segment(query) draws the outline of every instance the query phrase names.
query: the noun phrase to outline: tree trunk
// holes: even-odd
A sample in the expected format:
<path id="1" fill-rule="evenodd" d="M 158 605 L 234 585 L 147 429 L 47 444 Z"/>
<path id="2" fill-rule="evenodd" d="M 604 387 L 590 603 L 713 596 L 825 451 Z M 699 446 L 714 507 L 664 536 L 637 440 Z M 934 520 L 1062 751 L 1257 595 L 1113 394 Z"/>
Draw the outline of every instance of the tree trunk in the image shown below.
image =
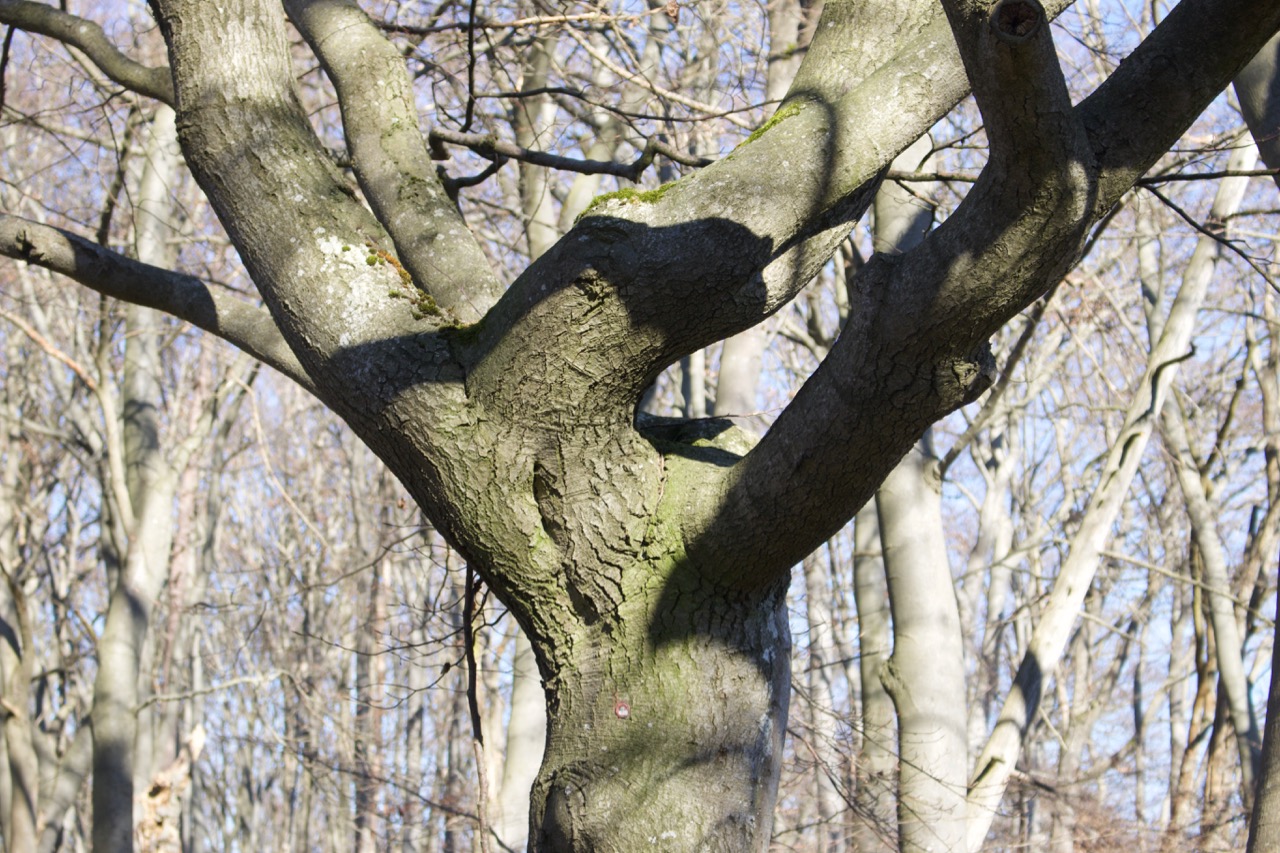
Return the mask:
<path id="1" fill-rule="evenodd" d="M 828 561 L 821 558 L 818 551 L 806 558 L 803 564 L 806 592 L 806 615 L 809 637 L 809 663 L 805 674 L 811 718 L 809 735 L 815 761 L 813 789 L 813 798 L 817 806 L 818 830 L 818 849 L 827 853 L 841 853 L 845 848 L 844 834 L 839 818 L 844 807 L 836 781 L 844 778 L 843 759 L 837 746 L 838 720 L 832 683 L 837 665 L 836 647 L 833 636 L 834 621 L 831 604 L 833 598 Z"/>
<path id="2" fill-rule="evenodd" d="M 1145 373 L 1133 391 L 1121 430 L 1102 467 L 1101 476 L 1057 578 L 992 733 L 976 765 L 970 788 L 969 849 L 980 849 L 1020 752 L 1022 740 L 1038 710 L 1043 687 L 1057 668 L 1081 606 L 1095 576 L 1106 545 L 1181 360 L 1185 359 L 1194 330 L 1196 317 L 1210 282 L 1221 249 L 1215 237 L 1202 236 L 1166 319 L 1152 323 L 1152 342 Z M 1224 222 L 1239 204 L 1248 177 L 1226 178 L 1218 189 L 1210 216 L 1211 221 Z M 1248 148 L 1234 150 L 1231 161 L 1236 169 L 1251 152 Z"/>
<path id="3" fill-rule="evenodd" d="M 922 448 L 912 451 L 886 479 L 876 496 L 893 623 L 894 653 L 880 675 L 897 711 L 899 738 L 899 851 L 964 851 L 966 823 L 965 786 L 968 762 L 963 647 L 954 584 L 947 557 L 941 513 L 941 484 L 937 472 L 937 460 Z"/>
<path id="4" fill-rule="evenodd" d="M 0 723 L 0 736 L 4 741 L 6 762 L 0 768 L 6 775 L 8 802 L 8 812 L 2 825 L 6 849 L 12 853 L 36 853 L 39 811 L 39 761 L 33 738 L 36 727 L 30 718 L 31 698 L 30 688 L 35 652 L 33 647 L 29 608 L 25 594 L 14 577 L 4 573 L 0 575 L 0 665 Z"/>
<path id="5" fill-rule="evenodd" d="M 1206 495 L 1201 473 L 1192 454 L 1185 426 L 1185 415 L 1176 400 L 1164 408 L 1161 421 L 1202 559 L 1209 615 L 1212 624 L 1221 691 L 1226 699 L 1239 755 L 1243 786 L 1242 794 L 1247 811 L 1252 804 L 1253 788 L 1261 760 L 1262 737 L 1248 692 L 1249 686 L 1244 667 L 1243 646 L 1237 623 L 1224 542 L 1220 535 L 1215 512 Z"/>
<path id="6" fill-rule="evenodd" d="M 1280 627 L 1278 627 L 1272 650 L 1271 678 L 1263 745 L 1262 761 L 1254 803 L 1246 853 L 1266 853 L 1280 849 Z"/>
<path id="7" fill-rule="evenodd" d="M 884 853 L 895 848 L 894 805 L 897 787 L 897 756 L 893 746 L 895 742 L 895 724 L 893 704 L 880 677 L 891 652 L 888 596 L 876 508 L 870 504 L 858 513 L 855 523 L 854 585 L 858 622 L 860 679 L 862 684 L 861 707 L 862 746 L 855 799 L 858 807 L 854 831 L 858 853 Z"/>
<path id="8" fill-rule="evenodd" d="M 790 666 L 784 583 L 756 593 L 730 594 L 679 570 L 664 583 L 649 583 L 628 592 L 620 607 L 632 617 L 604 632 L 598 624 L 564 632 L 552 658 L 545 645 L 540 651 L 551 713 L 546 756 L 533 791 L 535 835 L 531 850 L 551 852 L 659 849 L 670 851 L 762 852 L 768 847 L 787 717 Z M 653 568 L 637 567 L 635 574 L 652 575 Z"/>
<path id="9" fill-rule="evenodd" d="M 163 456 L 159 441 L 161 407 L 158 311 L 129 306 L 124 374 L 118 413 L 106 395 L 104 419 L 120 418 L 120 441 L 108 452 L 118 460 L 105 487 L 115 492 L 117 509 L 127 521 L 128 539 L 126 558 L 110 595 L 103 631 L 98 643 L 98 671 L 94 686 L 93 845 L 98 853 L 129 853 L 133 848 L 133 816 L 135 752 L 138 729 L 136 711 L 140 696 L 140 667 L 153 606 L 166 577 L 172 537 L 172 501 L 178 478 Z M 167 244 L 168 194 L 178 164 L 174 110 L 163 106 L 157 110 L 139 188 L 136 239 L 141 261 L 164 264 L 173 252 Z"/>
<path id="10" fill-rule="evenodd" d="M 545 700 L 531 644 L 519 629 L 514 640 L 510 717 L 507 727 L 505 753 L 499 790 L 499 819 L 493 828 L 501 842 L 513 850 L 523 851 L 528 844 L 529 828 L 528 812 L 531 790 L 541 762 L 546 738 L 546 721 Z"/>

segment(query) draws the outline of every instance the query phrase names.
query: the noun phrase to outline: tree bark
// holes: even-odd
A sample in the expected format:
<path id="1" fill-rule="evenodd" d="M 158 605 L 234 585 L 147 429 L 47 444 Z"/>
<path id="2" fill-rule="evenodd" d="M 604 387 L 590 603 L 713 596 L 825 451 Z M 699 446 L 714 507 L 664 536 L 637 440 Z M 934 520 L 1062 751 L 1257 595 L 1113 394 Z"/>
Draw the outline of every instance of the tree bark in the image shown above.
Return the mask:
<path id="1" fill-rule="evenodd" d="M 1260 773 L 1251 818 L 1246 853 L 1262 853 L 1280 849 L 1280 641 L 1280 632 L 1273 642 L 1271 676 Z"/>
<path id="2" fill-rule="evenodd" d="M 790 567 L 844 525 L 934 420 L 978 397 L 992 380 L 986 339 L 1073 265 L 1090 233 L 1280 23 L 1280 2 L 1184 0 L 1095 93 L 1073 105 L 1053 48 L 1048 20 L 1069 2 L 1005 1 L 992 19 L 990 2 L 911 0 L 879 4 L 834 0 L 776 119 L 717 163 L 655 192 L 604 197 L 503 292 L 425 158 L 403 61 L 350 1 L 289 2 L 291 14 L 338 90 L 347 141 L 367 210 L 316 134 L 298 98 L 289 38 L 279 6 L 269 0 L 153 0 L 168 47 L 183 150 L 267 306 L 280 337 L 227 336 L 287 346 L 294 358 L 277 358 L 313 388 L 395 472 L 433 523 L 505 603 L 531 639 L 553 717 L 534 801 L 535 849 L 643 849 L 652 837 L 672 849 L 758 850 L 767 845 L 787 699 L 786 627 L 780 612 Z M 730 446 L 723 424 L 636 423 L 635 402 L 661 371 L 690 353 L 754 326 L 797 297 L 869 204 L 885 166 L 973 87 L 991 145 L 990 164 L 956 213 L 907 256 L 873 258 L 852 287 L 850 321 L 829 355 L 759 444 Z M 0 251 L 37 263 L 47 260 L 38 229 L 0 219 Z M 174 309 L 215 326 L 207 303 Z M 121 288 L 118 279 L 78 272 L 101 289 Z"/>
<path id="3" fill-rule="evenodd" d="M 861 707 L 862 745 L 855 798 L 859 811 L 855 818 L 855 842 L 858 853 L 874 853 L 896 849 L 894 804 L 897 787 L 896 723 L 892 701 L 880 676 L 891 655 L 889 602 L 877 512 L 873 503 L 860 510 L 855 520 L 854 587 L 858 621 L 860 679 L 862 684 Z"/>
<path id="4" fill-rule="evenodd" d="M 963 648 L 954 584 L 946 552 L 941 514 L 941 482 L 937 472 L 937 459 L 924 448 L 919 448 L 908 455 L 886 479 L 876 497 L 893 623 L 893 653 L 880 675 L 897 711 L 899 754 L 899 851 L 963 851 L 966 827 L 965 784 L 968 768 L 965 708 L 959 697 L 965 696 Z"/>
<path id="5" fill-rule="evenodd" d="M 550 714 L 546 756 L 533 792 L 533 850 L 636 850 L 655 846 L 668 850 L 763 851 L 768 847 L 786 724 L 790 673 L 788 629 L 785 614 L 785 586 L 779 584 L 758 593 L 728 596 L 677 566 L 666 570 L 666 584 L 625 582 L 618 604 L 633 617 L 607 631 L 589 628 L 565 635 L 557 648 L 571 651 L 570 668 L 544 668 Z M 630 578 L 659 572 L 660 566 L 636 567 Z M 571 681 L 559 673 L 573 672 Z"/>

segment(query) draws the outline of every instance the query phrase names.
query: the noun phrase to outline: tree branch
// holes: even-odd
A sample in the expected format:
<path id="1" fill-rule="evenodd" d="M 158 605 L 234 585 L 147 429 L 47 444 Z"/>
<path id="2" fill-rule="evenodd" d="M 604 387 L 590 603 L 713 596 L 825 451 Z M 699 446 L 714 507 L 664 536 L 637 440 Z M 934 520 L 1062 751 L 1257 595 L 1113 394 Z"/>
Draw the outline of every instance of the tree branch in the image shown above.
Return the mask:
<path id="1" fill-rule="evenodd" d="M 114 46 L 98 24 L 43 4 L 26 0 L 0 0 L 0 23 L 53 38 L 84 53 L 110 79 L 130 90 L 170 105 L 174 103 L 173 83 L 169 67 L 148 67 L 131 59 Z"/>
<path id="2" fill-rule="evenodd" d="M 839 528 L 930 423 L 980 394 L 992 379 L 987 337 L 1059 279 L 1076 259 L 1092 225 L 1100 220 L 1265 40 L 1280 15 L 1280 3 L 1183 1 L 1196 13 L 1177 24 L 1177 39 L 1159 31 L 1134 52 L 1150 77 L 1128 74 L 1072 114 L 1045 21 L 1032 26 L 1026 15 L 1039 12 L 1031 0 L 996 3 L 997 21 L 987 17 L 987 2 L 956 0 L 946 5 L 977 88 L 992 147 L 991 163 L 955 214 L 914 251 L 900 258 L 875 257 L 859 272 L 849 323 L 830 354 L 751 454 L 686 499 L 691 557 L 728 572 L 727 581 L 765 583 Z M 1149 53 L 1176 49 L 1178 62 L 1201 69 L 1180 72 L 1179 78 L 1195 91 L 1168 91 Z M 1112 147 L 1115 126 L 1096 122 L 1141 101 L 1144 128 L 1129 128 L 1121 156 Z M 1168 109 L 1152 97 L 1152 81 L 1172 100 Z M 1012 29 L 1017 39 L 995 33 L 997 25 Z M 1016 16 L 997 17 L 1015 6 Z"/>
<path id="3" fill-rule="evenodd" d="M 315 393 L 314 387 L 266 310 L 215 291 L 200 279 L 145 264 L 120 255 L 72 233 L 6 214 L 0 214 L 0 254 L 62 274 L 93 290 L 116 299 L 158 309 L 222 338 Z"/>
<path id="4" fill-rule="evenodd" d="M 501 287 L 442 184 L 424 146 L 411 83 L 402 55 L 352 0 L 287 0 L 285 7 L 296 26 L 311 45 L 337 89 L 347 141 L 362 190 L 394 242 L 401 262 L 418 285 L 429 292 L 441 308 L 464 322 L 476 322 L 500 295 Z"/>
<path id="5" fill-rule="evenodd" d="M 1255 55 L 1280 26 L 1280 1 L 1262 0 L 1183 0 L 1098 88 L 1076 107 L 1086 128 L 1102 173 L 1097 204 L 1110 206 L 1142 176 L 1177 140 L 1180 135 Z"/>
<path id="6" fill-rule="evenodd" d="M 436 127 L 431 130 L 430 139 L 433 147 L 443 153 L 442 142 L 464 147 L 490 160 L 513 159 L 539 166 L 584 174 L 603 174 L 612 175 L 631 181 L 638 181 L 659 154 L 679 164 L 694 167 L 702 167 L 712 164 L 711 160 L 686 154 L 654 138 L 648 139 L 640 156 L 630 163 L 611 161 L 571 158 L 531 149 L 498 138 L 489 134 L 467 133 Z"/>

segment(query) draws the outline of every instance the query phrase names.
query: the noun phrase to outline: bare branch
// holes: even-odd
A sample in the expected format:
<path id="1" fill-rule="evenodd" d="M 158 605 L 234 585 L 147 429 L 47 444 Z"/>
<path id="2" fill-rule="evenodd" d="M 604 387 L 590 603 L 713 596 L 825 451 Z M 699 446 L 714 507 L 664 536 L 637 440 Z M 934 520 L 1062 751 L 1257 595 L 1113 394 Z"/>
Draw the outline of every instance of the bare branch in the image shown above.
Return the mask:
<path id="1" fill-rule="evenodd" d="M 84 366 L 67 354 L 25 320 L 5 310 L 0 310 L 0 317 L 6 320 L 15 326 L 52 358 L 66 365 L 84 384 L 90 391 L 97 392 L 98 386 L 96 381 Z"/>
<path id="2" fill-rule="evenodd" d="M 721 115 L 729 122 L 748 131 L 752 129 L 750 122 L 742 118 L 725 112 L 713 106 L 659 86 L 642 75 L 624 69 L 595 47 L 588 40 L 572 30 L 565 31 L 591 56 L 614 74 L 647 89 L 658 96 L 710 115 Z"/>
<path id="3" fill-rule="evenodd" d="M 647 140 L 641 155 L 631 163 L 571 158 L 526 148 L 488 134 L 466 133 L 437 127 L 432 129 L 430 137 L 433 148 L 442 158 L 446 155 L 441 144 L 447 143 L 464 147 L 490 160 L 514 159 L 540 166 L 585 174 L 608 174 L 636 182 L 654 161 L 655 155 L 659 154 L 681 165 L 700 167 L 710 165 L 711 160 L 686 154 L 654 138 Z"/>
<path id="4" fill-rule="evenodd" d="M 57 272 L 107 296 L 163 311 L 220 337 L 296 381 L 313 394 L 317 392 L 268 313 L 263 309 L 215 291 L 200 279 L 138 262 L 109 250 L 75 234 L 6 214 L 0 214 L 0 254 Z"/>
<path id="5" fill-rule="evenodd" d="M 1202 224 L 1181 207 L 1159 191 L 1152 185 L 1142 183 L 1143 188 L 1176 214 L 1200 234 L 1214 240 L 1239 257 L 1264 279 L 1272 289 L 1280 293 L 1280 285 L 1260 263 L 1240 248 L 1236 241 L 1225 237 L 1221 223 Z M 1241 170 L 1235 176 L 1275 175 L 1275 170 Z"/>
<path id="6" fill-rule="evenodd" d="M 0 0 L 0 22 L 24 30 L 53 38 L 84 53 L 112 80 L 128 89 L 171 105 L 174 103 L 174 90 L 170 69 L 166 67 L 148 67 L 131 59 L 112 44 L 98 24 L 40 3 L 27 0 Z"/>
<path id="7" fill-rule="evenodd" d="M 493 30 L 518 29 L 528 27 L 539 27 L 575 23 L 613 24 L 622 22 L 635 23 L 648 16 L 663 13 L 662 8 L 634 14 L 610 14 L 601 12 L 573 14 L 529 16 L 508 21 L 480 19 L 428 26 L 403 25 L 382 21 L 376 22 L 378 27 L 389 32 L 421 37 L 432 34 L 466 29 Z"/>
<path id="8" fill-rule="evenodd" d="M 285 4 L 291 18 L 315 51 L 335 85 L 341 103 L 344 127 L 357 177 L 368 200 L 394 242 L 402 264 L 443 309 L 467 322 L 476 321 L 500 294 L 500 286 L 436 174 L 423 142 L 410 79 L 402 56 L 355 3 L 348 0 L 290 0 Z"/>

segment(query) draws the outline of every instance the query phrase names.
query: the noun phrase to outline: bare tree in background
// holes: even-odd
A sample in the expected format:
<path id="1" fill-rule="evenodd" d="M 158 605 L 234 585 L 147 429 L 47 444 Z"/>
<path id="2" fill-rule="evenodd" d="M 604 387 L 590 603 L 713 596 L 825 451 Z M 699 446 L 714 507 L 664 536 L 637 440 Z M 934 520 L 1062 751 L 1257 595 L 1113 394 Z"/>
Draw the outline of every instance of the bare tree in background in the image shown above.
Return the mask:
<path id="1" fill-rule="evenodd" d="M 1069 91 L 1051 21 L 1073 5 L 1065 0 L 912 0 L 771 4 L 753 25 L 769 56 L 740 51 L 728 4 L 447 5 L 403 23 L 373 19 L 352 0 L 154 0 L 167 61 L 142 64 L 115 46 L 150 26 L 141 8 L 108 9 L 99 25 L 44 3 L 0 0 L 0 22 L 69 49 L 74 76 L 151 117 L 172 106 L 184 161 L 219 224 L 192 213 L 182 258 L 121 251 L 123 242 L 82 224 L 100 196 L 53 216 L 18 192 L 0 216 L 0 254 L 75 280 L 110 299 L 166 313 L 224 339 L 293 380 L 351 428 L 336 437 L 295 389 L 266 394 L 235 435 L 208 410 L 155 479 L 102 477 L 104 535 L 115 529 L 121 568 L 103 591 L 94 702 L 79 709 L 94 730 L 93 840 L 104 853 L 134 849 L 132 804 L 156 762 L 136 760 L 137 729 L 155 704 L 224 702 L 205 722 L 212 741 L 239 745 L 193 775 L 191 798 L 206 802 L 192 847 L 461 849 L 474 843 L 521 844 L 513 793 L 525 788 L 531 735 L 510 722 L 501 775 L 486 772 L 499 823 L 474 781 L 489 763 L 466 746 L 479 738 L 462 674 L 472 653 L 489 673 L 522 658 L 513 628 L 472 645 L 467 625 L 498 606 L 459 613 L 472 570 L 526 637 L 545 690 L 546 748 L 530 794 L 529 849 L 765 850 L 777 811 L 792 679 L 787 594 L 792 567 L 827 542 L 828 560 L 805 563 L 814 773 L 795 837 L 821 848 L 839 843 L 839 799 L 883 819 L 883 792 L 896 789 L 899 849 L 978 850 L 1027 773 L 1046 762 L 1041 714 L 1076 714 L 1075 748 L 1087 749 L 1094 722 L 1058 672 L 1065 656 L 1089 679 L 1103 639 L 1074 627 L 1117 619 L 1096 585 L 1141 463 L 1187 348 L 1208 281 L 1190 274 L 1137 372 L 1109 371 L 1126 417 L 1091 447 L 1101 462 L 1062 473 L 1067 536 L 1027 557 L 1026 575 L 954 585 L 937 486 L 927 468 L 952 462 L 912 450 L 939 419 L 1003 386 L 988 342 L 1047 294 L 1129 205 L 1132 191 L 1280 26 L 1280 2 L 1184 0 L 1086 91 Z M 278 683 L 289 699 L 279 707 L 203 686 L 203 673 L 173 695 L 147 699 L 145 642 L 174 551 L 170 528 L 146 557 L 140 505 L 171 521 L 185 464 L 220 433 L 224 451 L 256 456 L 240 506 L 217 507 L 215 547 L 237 556 L 198 597 L 224 620 L 173 647 L 263 691 Z M 973 93 L 987 160 L 940 226 L 858 264 L 845 243 L 898 156 Z M 1208 744 L 1234 743 L 1234 766 L 1216 746 L 1207 776 L 1248 781 L 1262 748 L 1240 684 L 1266 585 L 1230 577 L 1225 556 L 1201 575 L 1215 643 L 1203 683 L 1225 692 Z M 840 318 L 795 393 L 758 386 L 761 342 L 797 311 L 816 320 L 837 249 L 851 266 L 832 294 Z M 828 713 L 882 714 L 870 678 L 895 702 L 897 756 L 863 749 L 879 796 L 850 793 Z M 23 708 L 6 709 L 5 839 L 31 844 L 43 818 L 34 802 Z M 836 615 L 837 577 L 867 593 L 859 650 L 883 661 L 838 699 L 834 654 L 852 642 Z M 1214 492 L 1170 414 L 1165 434 L 1203 557 Z M 110 303 L 120 336 L 102 335 L 104 360 L 119 348 L 122 375 L 157 376 L 146 316 Z M 34 96 L 44 65 L 5 68 L 26 94 L 24 127 L 65 140 L 91 135 L 44 118 Z M 11 630 L 2 674 L 22 705 L 35 704 L 32 643 Z M 840 530 L 896 470 L 877 498 L 881 548 L 841 552 Z M 36 582 L 6 566 L 5 624 L 19 625 Z M 648 388 L 673 389 L 680 364 L 680 418 L 638 412 Z M 891 620 L 873 624 L 874 551 L 883 555 Z M 973 655 L 988 705 L 991 719 L 962 707 Z M 641 182 L 652 169 L 664 182 L 595 196 L 599 175 Z M 1012 533 L 973 549 L 975 564 L 1010 559 Z M 401 507 L 354 435 L 389 469 L 416 505 Z M 766 69 L 763 98 L 744 98 L 746 62 Z M 162 411 L 159 387 L 135 392 L 141 412 Z M 341 487 L 305 456 L 328 459 L 352 480 Z M 122 451 L 90 449 L 93 461 L 130 469 Z M 895 510 L 893 498 L 923 484 L 935 493 Z M 760 420 L 756 402 L 773 393 L 779 410 Z M 245 392 L 230 372 L 215 400 Z M 1037 337 L 1043 306 L 1017 327 Z M 427 659 L 440 692 L 412 668 Z M 1051 573 L 1039 551 L 1061 546 Z M 1059 765 L 1074 785 L 1084 763 Z M 268 519 L 272 539 L 248 535 Z"/>

